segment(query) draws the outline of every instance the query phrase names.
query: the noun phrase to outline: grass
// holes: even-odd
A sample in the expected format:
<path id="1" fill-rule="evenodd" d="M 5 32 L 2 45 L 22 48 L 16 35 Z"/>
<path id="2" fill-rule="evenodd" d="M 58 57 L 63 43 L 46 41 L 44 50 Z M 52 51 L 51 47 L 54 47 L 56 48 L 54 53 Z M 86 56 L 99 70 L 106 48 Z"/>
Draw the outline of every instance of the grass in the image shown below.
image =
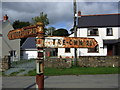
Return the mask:
<path id="1" fill-rule="evenodd" d="M 26 70 L 22 69 L 16 72 L 11 73 L 10 76 L 16 76 L 17 74 L 25 71 Z"/>
<path id="2" fill-rule="evenodd" d="M 2 76 L 2 71 L 0 71 L 0 76 Z"/>
<path id="3" fill-rule="evenodd" d="M 29 71 L 28 74 L 23 75 L 25 76 L 33 76 L 37 75 L 36 70 L 36 69 Z"/>
<path id="4" fill-rule="evenodd" d="M 16 65 L 25 64 L 26 63 L 36 61 L 33 59 L 29 60 L 23 60 L 12 62 L 12 65 Z"/>
<path id="5" fill-rule="evenodd" d="M 118 74 L 118 68 L 116 67 L 73 67 L 71 68 L 62 69 L 52 68 L 45 68 L 44 73 L 44 75 L 49 76 L 66 75 L 86 75 L 93 74 L 91 75 L 100 74 Z M 35 76 L 36 74 L 36 70 L 35 69 L 29 72 L 27 72 L 29 73 L 25 75 L 28 76 L 26 75 L 31 76 Z"/>

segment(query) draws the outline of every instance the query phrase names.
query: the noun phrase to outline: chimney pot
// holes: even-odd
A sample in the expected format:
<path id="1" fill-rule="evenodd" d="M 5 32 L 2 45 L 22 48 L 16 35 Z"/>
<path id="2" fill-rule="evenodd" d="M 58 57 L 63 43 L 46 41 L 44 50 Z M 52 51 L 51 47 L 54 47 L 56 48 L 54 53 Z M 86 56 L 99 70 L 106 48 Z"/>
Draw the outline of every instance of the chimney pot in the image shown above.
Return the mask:
<path id="1" fill-rule="evenodd" d="M 8 20 L 8 18 L 7 13 L 4 17 L 4 21 Z"/>
<path id="2" fill-rule="evenodd" d="M 81 16 L 81 11 L 78 11 L 78 16 Z"/>

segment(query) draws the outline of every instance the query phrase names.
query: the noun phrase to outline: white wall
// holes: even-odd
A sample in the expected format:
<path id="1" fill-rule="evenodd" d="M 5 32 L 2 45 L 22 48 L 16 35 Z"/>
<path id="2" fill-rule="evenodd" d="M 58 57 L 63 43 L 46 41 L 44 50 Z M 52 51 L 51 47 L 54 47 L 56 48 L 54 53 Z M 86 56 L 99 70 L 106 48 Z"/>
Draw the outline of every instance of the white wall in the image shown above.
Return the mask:
<path id="1" fill-rule="evenodd" d="M 118 29 L 118 36 L 120 39 L 120 26 Z"/>
<path id="2" fill-rule="evenodd" d="M 16 54 L 17 54 L 15 58 L 17 59 L 15 60 L 19 60 L 20 58 L 20 39 L 10 40 L 9 40 L 7 36 L 9 31 L 12 30 L 13 30 L 13 29 L 12 25 L 8 22 L 5 22 L 3 23 L 7 25 L 4 25 L 4 27 L 2 31 L 3 34 L 2 39 L 2 57 L 4 57 L 6 55 L 10 55 L 9 52 L 9 51 L 14 50 L 16 50 Z"/>
<path id="3" fill-rule="evenodd" d="M 23 59 L 28 59 L 37 58 L 37 51 L 36 50 L 34 51 L 26 50 L 28 51 L 23 51 Z"/>
<path id="4" fill-rule="evenodd" d="M 99 36 L 87 36 L 87 30 L 89 29 L 85 28 L 80 28 L 82 29 L 79 28 L 77 32 L 77 36 L 80 37 L 84 37 L 93 38 L 98 42 L 99 48 L 99 52 L 97 53 L 88 53 L 88 48 L 78 48 L 77 51 L 78 52 L 77 55 L 80 56 L 106 56 L 107 54 L 107 46 L 103 46 L 103 39 L 118 39 L 118 35 L 119 35 L 120 35 L 120 31 L 119 34 L 118 33 L 118 28 L 115 28 L 114 26 L 113 31 L 113 36 L 106 36 L 106 28 L 98 28 L 99 32 Z M 65 48 L 59 48 L 58 51 L 58 58 L 59 56 L 66 57 L 70 57 L 74 56 L 74 48 L 71 48 L 71 52 L 69 53 L 65 53 Z M 69 36 L 71 37 L 75 36 L 73 35 L 73 34 Z"/>
<path id="5" fill-rule="evenodd" d="M 0 38 L 0 60 L 2 57 L 2 35 Z M 0 34 L 2 34 L 2 22 L 0 22 Z"/>
<path id="6" fill-rule="evenodd" d="M 113 36 L 106 36 L 106 28 L 99 28 L 99 36 L 103 39 L 105 40 L 110 39 L 118 39 L 120 37 L 120 33 L 118 36 L 119 31 L 118 33 L 118 27 L 112 27 L 113 29 Z"/>
<path id="7" fill-rule="evenodd" d="M 2 37 L 0 37 L 0 61 L 2 57 Z"/>

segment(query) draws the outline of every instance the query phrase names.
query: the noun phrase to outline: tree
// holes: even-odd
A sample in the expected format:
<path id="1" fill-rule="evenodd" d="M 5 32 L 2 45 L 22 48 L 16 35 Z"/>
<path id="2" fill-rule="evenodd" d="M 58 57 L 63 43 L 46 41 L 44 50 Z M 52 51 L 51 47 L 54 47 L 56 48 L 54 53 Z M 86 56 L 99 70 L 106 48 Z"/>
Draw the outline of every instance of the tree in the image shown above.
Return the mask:
<path id="1" fill-rule="evenodd" d="M 51 27 L 47 28 L 47 30 L 46 34 L 48 35 L 51 35 L 52 36 L 54 31 L 56 30 L 55 27 Z"/>
<path id="2" fill-rule="evenodd" d="M 25 22 L 17 20 L 14 22 L 13 21 L 13 25 L 12 23 L 14 29 L 17 29 L 25 27 L 30 25 L 30 23 L 29 22 Z M 27 38 L 21 38 L 20 45 L 21 47 L 22 45 L 25 41 Z"/>
<path id="3" fill-rule="evenodd" d="M 71 28 L 70 30 L 72 35 L 74 32 L 74 28 Z"/>
<path id="4" fill-rule="evenodd" d="M 49 20 L 47 16 L 47 14 L 45 14 L 42 12 L 41 11 L 40 15 L 33 18 L 32 19 L 34 24 L 36 24 L 38 22 L 42 22 L 45 26 L 49 24 Z"/>
<path id="5" fill-rule="evenodd" d="M 62 28 L 61 29 L 55 30 L 53 33 L 54 36 L 68 36 L 69 34 L 67 30 Z"/>
<path id="6" fill-rule="evenodd" d="M 14 29 L 16 29 L 28 26 L 31 24 L 29 22 L 25 22 L 17 20 L 14 22 L 13 21 L 13 25 L 12 23 Z"/>

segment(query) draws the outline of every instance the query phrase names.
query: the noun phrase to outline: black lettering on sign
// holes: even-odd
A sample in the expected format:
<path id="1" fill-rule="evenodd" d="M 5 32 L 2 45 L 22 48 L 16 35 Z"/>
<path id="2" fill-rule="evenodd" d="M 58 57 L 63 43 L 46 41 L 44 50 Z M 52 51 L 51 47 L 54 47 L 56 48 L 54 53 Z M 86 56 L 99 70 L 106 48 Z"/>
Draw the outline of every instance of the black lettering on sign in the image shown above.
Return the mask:
<path id="1" fill-rule="evenodd" d="M 61 41 L 62 40 L 58 39 L 58 45 L 61 45 Z"/>
<path id="2" fill-rule="evenodd" d="M 33 35 L 34 34 L 36 34 L 36 29 L 34 27 L 32 30 Z"/>
<path id="3" fill-rule="evenodd" d="M 79 40 L 79 45 L 83 46 L 81 45 L 83 45 L 83 41 L 81 40 Z"/>
<path id="4" fill-rule="evenodd" d="M 63 41 L 63 45 L 67 44 L 66 43 L 64 39 Z"/>
<path id="5" fill-rule="evenodd" d="M 89 41 L 87 39 L 86 44 L 86 46 L 89 46 Z"/>
<path id="6" fill-rule="evenodd" d="M 74 45 L 77 45 L 78 41 L 77 43 L 77 40 L 74 40 Z"/>
<path id="7" fill-rule="evenodd" d="M 71 41 L 70 39 L 69 44 L 72 45 L 72 40 Z"/>
<path id="8" fill-rule="evenodd" d="M 53 39 L 53 45 L 55 45 L 55 39 Z"/>
<path id="9" fill-rule="evenodd" d="M 90 46 L 92 46 L 93 41 L 90 41 Z"/>

